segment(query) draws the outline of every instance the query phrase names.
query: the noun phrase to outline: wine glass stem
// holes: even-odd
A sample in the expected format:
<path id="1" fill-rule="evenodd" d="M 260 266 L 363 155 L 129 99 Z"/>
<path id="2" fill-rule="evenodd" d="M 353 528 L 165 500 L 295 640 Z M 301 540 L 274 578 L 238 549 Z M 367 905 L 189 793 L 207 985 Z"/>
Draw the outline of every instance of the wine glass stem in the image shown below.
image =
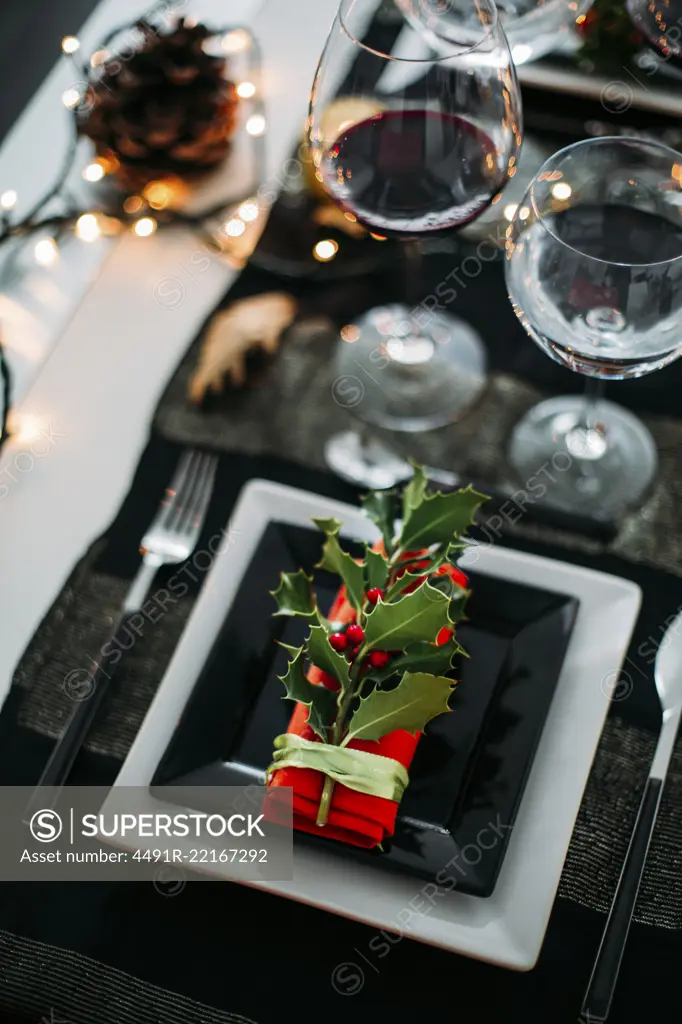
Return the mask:
<path id="1" fill-rule="evenodd" d="M 589 431 L 594 430 L 598 422 L 597 410 L 600 402 L 604 396 L 605 386 L 605 382 L 602 378 L 588 377 L 586 381 L 581 425 L 585 431 Z"/>
<path id="2" fill-rule="evenodd" d="M 574 457 L 583 475 L 591 477 L 593 474 L 591 464 L 601 459 L 607 452 L 608 440 L 599 421 L 598 408 L 604 392 L 604 380 L 597 378 L 587 378 L 581 411 L 575 423 L 566 433 L 565 441 L 568 452 Z"/>
<path id="3" fill-rule="evenodd" d="M 422 306 L 422 287 L 423 251 L 418 239 L 411 239 L 404 242 L 404 291 L 408 308 L 407 331 L 400 335 L 401 347 L 394 355 L 396 362 L 413 367 L 426 364 L 435 356 L 435 346 L 427 328 L 429 317 L 423 318 L 422 314 L 426 312 Z"/>
<path id="4" fill-rule="evenodd" d="M 408 239 L 403 243 L 404 259 L 404 273 L 405 295 L 411 313 L 415 306 L 419 306 L 423 264 L 423 252 L 418 239 Z"/>

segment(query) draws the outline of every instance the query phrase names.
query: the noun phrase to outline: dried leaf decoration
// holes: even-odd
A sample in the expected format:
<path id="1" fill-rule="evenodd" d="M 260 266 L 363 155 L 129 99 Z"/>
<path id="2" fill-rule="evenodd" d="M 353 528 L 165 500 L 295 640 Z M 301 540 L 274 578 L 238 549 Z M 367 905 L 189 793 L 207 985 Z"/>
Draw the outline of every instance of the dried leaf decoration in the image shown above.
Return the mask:
<path id="1" fill-rule="evenodd" d="M 294 320 L 298 307 L 296 300 L 286 293 L 272 292 L 237 301 L 225 311 L 217 313 L 212 320 L 205 335 L 197 368 L 190 382 L 189 389 L 190 401 L 200 403 L 208 391 L 219 393 L 222 389 L 226 377 L 236 387 L 244 386 L 246 378 L 246 357 L 249 352 L 259 349 L 272 355 L 277 350 L 282 333 Z"/>

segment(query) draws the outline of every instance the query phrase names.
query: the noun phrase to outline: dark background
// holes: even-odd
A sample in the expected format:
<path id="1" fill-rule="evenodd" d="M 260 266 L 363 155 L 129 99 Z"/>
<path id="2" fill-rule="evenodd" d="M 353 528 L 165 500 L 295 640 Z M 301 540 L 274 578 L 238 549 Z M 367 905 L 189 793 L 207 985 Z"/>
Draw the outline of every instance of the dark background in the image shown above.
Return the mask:
<path id="1" fill-rule="evenodd" d="M 61 39 L 67 34 L 75 34 L 97 4 L 97 0 L 0 0 L 0 141 L 4 139 L 7 133 L 59 57 Z"/>

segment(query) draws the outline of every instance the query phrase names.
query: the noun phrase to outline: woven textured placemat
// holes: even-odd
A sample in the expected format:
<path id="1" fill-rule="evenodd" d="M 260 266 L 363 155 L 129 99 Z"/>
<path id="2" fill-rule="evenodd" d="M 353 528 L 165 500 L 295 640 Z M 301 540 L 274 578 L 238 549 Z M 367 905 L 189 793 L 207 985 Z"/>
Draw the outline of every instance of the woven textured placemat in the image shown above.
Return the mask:
<path id="1" fill-rule="evenodd" d="M 81 955 L 52 945 L 22 938 L 0 930 L 0 1011 L 15 1012 L 23 1021 L 30 1020 L 38 1024 L 174 1024 L 254 1024 L 250 1019 L 240 1015 L 219 1011 Z"/>
<path id="2" fill-rule="evenodd" d="M 335 332 L 310 331 L 304 322 L 292 328 L 267 373 L 260 376 L 258 388 L 232 393 L 203 411 L 191 406 L 186 398 L 189 379 L 198 354 L 198 344 L 192 347 L 169 385 L 157 411 L 156 426 L 165 437 L 187 444 L 203 444 L 223 451 L 279 455 L 318 468 L 325 469 L 324 446 L 330 436 L 353 425 L 352 415 L 335 400 L 333 351 L 338 338 Z M 511 479 L 504 455 L 513 426 L 526 411 L 546 396 L 527 382 L 508 374 L 494 373 L 482 399 L 457 424 L 434 431 L 409 434 L 374 431 L 398 452 L 438 468 L 459 471 L 495 485 L 523 486 Z M 641 507 L 624 518 L 609 551 L 682 575 L 682 531 L 678 514 L 682 504 L 682 422 L 668 417 L 644 417 L 659 450 L 659 471 L 654 488 Z M 594 549 L 593 540 L 529 526 L 522 521 L 513 529 L 586 551 Z"/>
<path id="3" fill-rule="evenodd" d="M 20 703 L 18 724 L 55 739 L 60 734 L 73 707 L 73 699 L 69 692 L 69 679 L 80 670 L 89 668 L 86 652 L 96 653 L 106 641 L 115 617 L 122 604 L 129 581 L 93 569 L 101 546 L 97 543 L 77 566 L 28 647 L 15 673 L 14 684 L 26 691 L 26 699 Z M 106 716 L 94 724 L 85 745 L 88 750 L 123 761 L 141 724 L 183 629 L 193 603 L 191 597 L 167 606 L 162 622 L 155 628 L 147 627 L 141 637 L 133 636 L 115 687 L 111 690 Z"/>

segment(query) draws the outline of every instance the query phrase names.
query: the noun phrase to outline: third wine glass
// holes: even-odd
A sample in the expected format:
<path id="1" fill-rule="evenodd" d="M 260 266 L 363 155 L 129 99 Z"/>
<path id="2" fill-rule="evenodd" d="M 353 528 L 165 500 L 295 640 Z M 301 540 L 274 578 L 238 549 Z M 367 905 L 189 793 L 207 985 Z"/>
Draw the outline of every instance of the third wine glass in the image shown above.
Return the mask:
<path id="1" fill-rule="evenodd" d="M 553 359 L 590 379 L 586 397 L 554 397 L 533 408 L 514 430 L 509 458 L 523 481 L 554 461 L 557 472 L 548 488 L 548 502 L 608 519 L 642 497 L 654 477 L 657 461 L 655 445 L 646 427 L 626 409 L 601 399 L 601 382 L 638 377 L 663 367 L 682 354 L 682 155 L 663 145 L 638 138 L 602 137 L 577 143 L 554 154 L 537 173 L 509 229 L 506 268 L 508 290 L 515 312 L 534 341 Z"/>

